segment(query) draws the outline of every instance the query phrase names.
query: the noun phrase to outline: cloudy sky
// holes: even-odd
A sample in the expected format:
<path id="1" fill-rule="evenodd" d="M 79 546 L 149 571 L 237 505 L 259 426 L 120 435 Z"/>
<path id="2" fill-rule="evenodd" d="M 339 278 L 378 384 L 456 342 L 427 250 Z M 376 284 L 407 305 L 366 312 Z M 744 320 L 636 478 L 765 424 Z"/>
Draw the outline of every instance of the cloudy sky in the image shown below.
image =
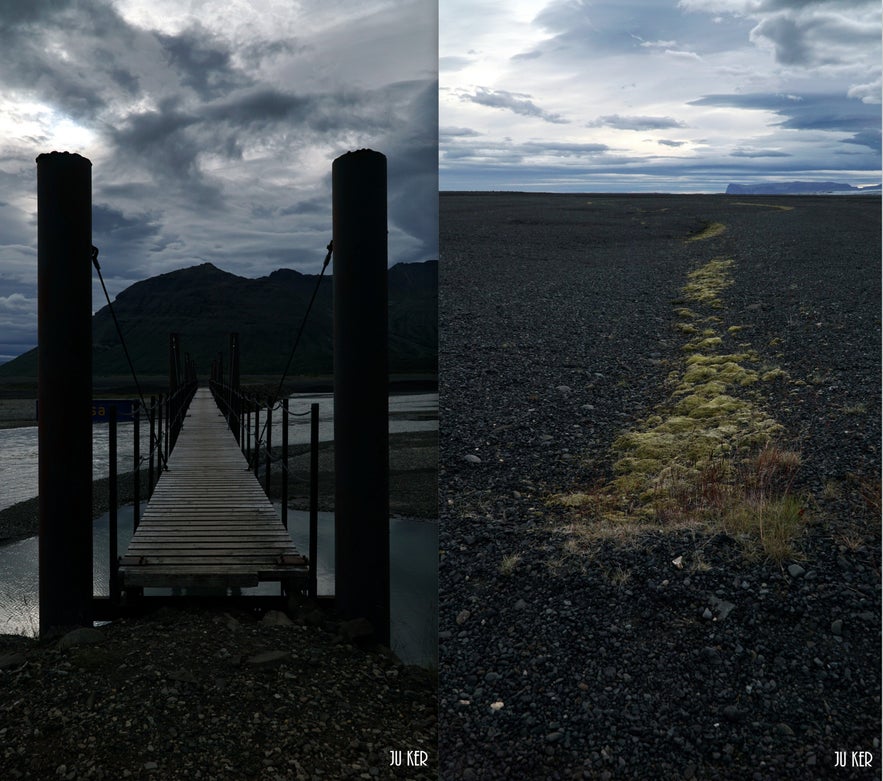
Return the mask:
<path id="1" fill-rule="evenodd" d="M 0 3 L 0 363 L 36 345 L 36 155 L 53 150 L 79 152 L 93 162 L 93 243 L 99 247 L 102 269 L 112 297 L 136 280 L 207 261 L 241 276 L 258 277 L 282 267 L 318 274 L 331 233 L 331 163 L 339 155 L 366 146 L 388 155 L 390 263 L 437 258 L 437 0 L 6 0 Z M 103 305 L 98 286 L 93 287 L 93 309 Z"/>
<path id="2" fill-rule="evenodd" d="M 846 182 L 857 186 L 880 182 L 881 79 L 881 4 L 877 0 L 440 0 L 440 186 L 442 190 L 507 189 L 511 190 L 721 192 L 729 182 L 812 180 Z"/>

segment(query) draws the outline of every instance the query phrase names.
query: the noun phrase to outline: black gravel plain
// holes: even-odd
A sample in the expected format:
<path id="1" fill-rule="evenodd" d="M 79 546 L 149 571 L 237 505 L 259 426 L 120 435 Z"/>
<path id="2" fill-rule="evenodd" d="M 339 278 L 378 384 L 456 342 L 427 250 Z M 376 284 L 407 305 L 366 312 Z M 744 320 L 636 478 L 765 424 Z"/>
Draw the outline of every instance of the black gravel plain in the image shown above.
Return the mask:
<path id="1" fill-rule="evenodd" d="M 440 213 L 440 760 L 442 779 L 791 779 L 880 778 L 880 198 L 871 197 L 636 196 L 444 193 Z M 744 390 L 784 426 L 783 442 L 802 454 L 794 490 L 806 497 L 809 523 L 787 562 L 748 558 L 737 540 L 723 533 L 656 530 L 628 546 L 609 541 L 587 556 L 566 544 L 573 511 L 547 502 L 551 494 L 589 488 L 610 476 L 609 444 L 666 399 L 665 377 L 685 360 L 673 310 L 689 271 L 714 258 L 731 258 L 734 284 L 723 292 L 722 329 L 737 325 L 768 368 L 781 367 L 788 375 Z M 685 241 L 717 221 L 725 232 L 705 240 Z M 674 567 L 677 555 L 702 566 Z"/>

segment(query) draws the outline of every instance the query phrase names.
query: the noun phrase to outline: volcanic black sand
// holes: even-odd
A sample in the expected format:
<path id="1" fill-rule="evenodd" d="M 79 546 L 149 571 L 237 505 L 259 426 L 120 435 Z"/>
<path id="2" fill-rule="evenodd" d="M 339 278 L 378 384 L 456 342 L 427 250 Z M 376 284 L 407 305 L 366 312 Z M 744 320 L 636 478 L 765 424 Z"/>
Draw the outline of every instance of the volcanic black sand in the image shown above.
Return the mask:
<path id="1" fill-rule="evenodd" d="M 747 779 L 880 778 L 880 199 L 836 197 L 619 196 L 450 193 L 440 196 L 440 762 L 442 779 L 536 778 Z M 791 490 L 799 503 L 802 528 L 785 559 L 773 561 L 751 539 L 702 524 L 692 527 L 652 525 L 636 539 L 592 539 L 592 516 L 555 498 L 590 491 L 613 478 L 611 445 L 622 432 L 637 430 L 672 397 L 672 372 L 683 374 L 690 349 L 681 316 L 688 273 L 722 260 L 732 283 L 720 292 L 711 350 L 750 353 L 745 366 L 763 379 L 725 391 L 777 423 L 776 445 L 801 455 Z"/>

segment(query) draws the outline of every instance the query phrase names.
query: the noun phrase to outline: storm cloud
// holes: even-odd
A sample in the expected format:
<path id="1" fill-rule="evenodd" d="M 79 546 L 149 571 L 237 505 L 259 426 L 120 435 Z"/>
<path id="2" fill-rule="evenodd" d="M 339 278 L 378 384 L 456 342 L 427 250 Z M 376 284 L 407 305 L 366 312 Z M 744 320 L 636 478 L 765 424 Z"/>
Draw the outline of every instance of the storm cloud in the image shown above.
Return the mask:
<path id="1" fill-rule="evenodd" d="M 442 126 L 469 129 L 474 135 L 442 134 L 440 153 L 440 181 L 443 189 L 521 189 L 695 191 L 722 191 L 730 181 L 839 180 L 859 186 L 880 182 L 880 4 L 869 0 L 683 0 L 667 3 L 650 0 L 525 0 L 516 4 L 488 0 L 478 9 L 467 0 L 448 0 L 440 6 L 441 61 L 457 65 L 441 72 L 440 99 Z M 559 153 L 569 145 L 603 145 L 604 152 L 580 155 Z M 541 111 L 568 122 L 537 121 Z M 516 110 L 511 97 L 530 102 Z"/>
<path id="2" fill-rule="evenodd" d="M 35 286 L 35 156 L 54 149 L 79 152 L 93 161 L 93 235 L 101 250 L 102 268 L 112 295 L 138 279 L 207 261 L 236 274 L 261 277 L 285 262 L 308 274 L 319 270 L 331 229 L 330 167 L 335 157 L 357 148 L 374 148 L 388 157 L 390 263 L 437 257 L 437 8 L 419 0 L 353 2 L 330 9 L 318 0 L 305 0 L 295 6 L 259 0 L 237 8 L 199 2 L 185 6 L 172 0 L 41 0 L 7 5 L 0 11 L 0 64 L 5 77 L 0 112 L 4 140 L 2 182 L 7 202 L 0 206 L 0 293 L 7 311 L 35 342 L 35 321 L 16 296 L 32 299 Z"/>

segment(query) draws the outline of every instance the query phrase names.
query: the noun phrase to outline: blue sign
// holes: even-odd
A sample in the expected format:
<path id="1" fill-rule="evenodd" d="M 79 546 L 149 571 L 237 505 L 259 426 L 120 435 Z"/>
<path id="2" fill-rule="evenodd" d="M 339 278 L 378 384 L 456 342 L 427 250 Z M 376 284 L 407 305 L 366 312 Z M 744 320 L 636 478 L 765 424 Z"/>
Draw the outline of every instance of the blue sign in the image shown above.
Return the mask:
<path id="1" fill-rule="evenodd" d="M 91 414 L 93 423 L 104 423 L 109 422 L 109 410 L 113 405 L 117 410 L 117 422 L 130 422 L 134 420 L 134 410 L 137 402 L 129 399 L 95 399 L 92 401 Z M 35 407 L 35 417 L 39 420 L 39 404 L 37 400 Z"/>
<path id="2" fill-rule="evenodd" d="M 116 406 L 118 422 L 131 421 L 134 419 L 133 409 L 135 405 L 134 401 L 127 399 L 114 399 L 108 400 L 94 399 L 92 402 L 92 419 L 93 423 L 101 423 L 109 421 L 109 409 Z"/>

